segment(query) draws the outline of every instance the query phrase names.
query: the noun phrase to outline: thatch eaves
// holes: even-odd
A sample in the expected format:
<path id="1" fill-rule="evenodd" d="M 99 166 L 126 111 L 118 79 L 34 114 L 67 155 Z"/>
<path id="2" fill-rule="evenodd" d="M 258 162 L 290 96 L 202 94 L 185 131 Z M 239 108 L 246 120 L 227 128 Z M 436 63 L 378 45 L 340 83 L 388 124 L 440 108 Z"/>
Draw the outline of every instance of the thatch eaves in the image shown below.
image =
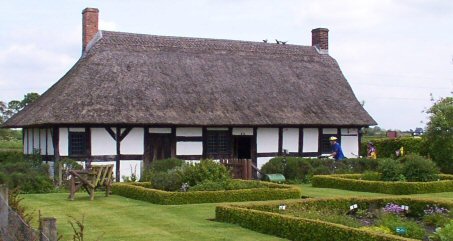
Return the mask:
<path id="1" fill-rule="evenodd" d="M 174 125 L 197 126 L 291 126 L 295 125 L 314 126 L 367 126 L 377 124 L 359 103 L 335 60 L 327 54 L 320 54 L 315 47 L 226 40 L 156 36 L 105 31 L 99 31 L 97 39 L 71 69 L 36 101 L 8 120 L 2 127 L 17 127 L 63 125 Z"/>

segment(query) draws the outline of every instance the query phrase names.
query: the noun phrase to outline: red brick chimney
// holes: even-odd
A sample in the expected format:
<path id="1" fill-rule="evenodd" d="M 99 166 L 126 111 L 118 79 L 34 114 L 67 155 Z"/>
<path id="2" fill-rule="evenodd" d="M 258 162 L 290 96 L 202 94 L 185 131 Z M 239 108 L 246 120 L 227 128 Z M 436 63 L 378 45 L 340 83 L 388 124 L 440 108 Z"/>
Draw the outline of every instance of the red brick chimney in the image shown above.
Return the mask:
<path id="1" fill-rule="evenodd" d="M 328 34 L 329 30 L 326 28 L 316 28 L 311 31 L 312 33 L 312 46 L 313 46 L 317 47 L 320 52 L 328 53 Z"/>
<path id="2" fill-rule="evenodd" d="M 99 10 L 96 8 L 85 8 L 82 12 L 83 17 L 82 20 L 83 29 L 82 30 L 82 52 L 84 52 L 89 42 L 91 41 L 98 31 L 98 22 Z"/>

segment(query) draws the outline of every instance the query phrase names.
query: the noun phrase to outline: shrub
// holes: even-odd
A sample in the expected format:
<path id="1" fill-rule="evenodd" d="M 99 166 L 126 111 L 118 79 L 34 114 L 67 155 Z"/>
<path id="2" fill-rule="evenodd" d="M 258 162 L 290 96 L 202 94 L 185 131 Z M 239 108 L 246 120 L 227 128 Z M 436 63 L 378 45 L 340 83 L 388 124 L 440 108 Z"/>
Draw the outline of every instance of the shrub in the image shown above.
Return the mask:
<path id="1" fill-rule="evenodd" d="M 412 153 L 426 155 L 427 153 L 424 146 L 422 138 L 408 137 L 399 137 L 401 138 L 391 139 L 386 138 L 382 139 L 375 139 L 371 140 L 376 147 L 377 151 L 378 158 L 392 158 L 396 156 L 395 153 L 396 150 L 403 146 L 406 153 L 408 154 Z M 366 156 L 367 147 L 367 143 L 361 143 L 361 155 Z"/>
<path id="2" fill-rule="evenodd" d="M 376 181 L 358 180 L 363 176 L 360 174 L 337 174 L 335 175 L 316 175 L 312 177 L 312 183 L 313 187 L 320 187 L 341 189 L 348 190 L 394 194 L 398 195 L 407 194 L 436 193 L 434 192 L 449 192 L 453 191 L 453 184 L 452 175 L 439 175 L 441 181 L 423 182 L 396 182 Z"/>
<path id="3" fill-rule="evenodd" d="M 250 189 L 255 188 L 262 188 L 267 187 L 261 183 L 263 182 L 257 181 L 248 181 L 246 182 L 238 180 L 235 180 L 231 179 L 233 180 L 221 181 L 217 182 L 209 181 L 205 181 L 194 186 L 189 188 L 189 191 L 210 191 L 231 190 Z"/>
<path id="4" fill-rule="evenodd" d="M 376 181 L 381 180 L 381 176 L 380 173 L 371 171 L 365 171 L 362 176 L 361 179 L 371 181 Z"/>
<path id="5" fill-rule="evenodd" d="M 437 167 L 435 163 L 430 160 L 414 154 L 410 154 L 405 156 L 400 159 L 403 164 L 402 173 L 408 181 L 418 181 L 422 182 L 438 180 L 439 169 Z"/>
<path id="6" fill-rule="evenodd" d="M 0 152 L 0 182 L 7 184 L 10 189 L 19 188 L 22 193 L 40 193 L 51 192 L 54 188 L 52 180 L 48 177 L 48 166 L 42 163 L 40 159 L 35 156 L 25 159 L 23 154 L 15 152 Z"/>
<path id="7" fill-rule="evenodd" d="M 437 231 L 436 231 L 435 235 L 439 238 L 440 241 L 449 241 L 453 240 L 453 220 L 450 220 L 450 222 L 442 228 Z"/>
<path id="8" fill-rule="evenodd" d="M 284 174 L 285 178 L 292 180 L 298 181 L 302 181 L 307 180 L 310 175 L 311 175 L 313 171 L 312 169 L 313 169 L 309 161 L 305 159 L 300 159 L 292 158 L 288 160 L 284 170 Z"/>
<path id="9" fill-rule="evenodd" d="M 402 171 L 402 167 L 401 162 L 390 159 L 382 159 L 379 161 L 379 165 L 378 170 L 381 174 L 381 180 L 386 181 L 399 181 L 404 178 L 401 177 Z"/>
<path id="10" fill-rule="evenodd" d="M 203 182 L 204 181 L 211 181 L 215 182 L 220 181 L 220 182 L 225 181 L 231 179 L 231 175 L 228 169 L 223 165 L 212 160 L 201 160 L 200 163 L 190 164 L 184 165 L 180 171 L 182 179 L 182 182 L 187 183 L 191 186 L 193 186 Z"/>
<path id="11" fill-rule="evenodd" d="M 306 182 L 310 180 L 312 175 L 339 173 L 361 173 L 365 171 L 376 171 L 378 166 L 378 161 L 373 159 L 357 158 L 346 159 L 339 162 L 335 162 L 330 159 L 315 159 L 296 157 L 274 157 L 261 168 L 262 173 L 268 174 L 279 173 L 284 174 L 286 179 L 290 181 L 294 181 L 298 182 L 302 181 Z"/>
<path id="12" fill-rule="evenodd" d="M 425 235 L 425 230 L 421 227 L 414 221 L 410 221 L 402 218 L 396 215 L 389 214 L 391 215 L 384 215 L 379 219 L 378 224 L 378 225 L 386 227 L 392 230 L 393 234 L 399 235 L 396 232 L 396 228 L 399 227 L 405 227 L 408 233 L 404 236 L 416 239 L 423 239 Z"/>
<path id="13" fill-rule="evenodd" d="M 175 170 L 169 170 L 171 171 L 163 172 L 158 172 L 152 175 L 151 180 L 151 184 L 153 188 L 161 190 L 170 191 L 176 191 L 180 189 L 182 185 L 182 179 L 179 173 Z"/>
<path id="14" fill-rule="evenodd" d="M 155 160 L 150 164 L 150 170 L 153 172 L 165 172 L 175 168 L 178 167 L 182 166 L 184 163 L 184 161 L 179 159 L 173 158 L 169 158 L 171 159 Z"/>
<path id="15" fill-rule="evenodd" d="M 426 205 L 436 204 L 443 207 L 452 208 L 453 202 L 427 199 L 420 199 L 403 197 L 359 198 L 332 198 L 277 201 L 257 203 L 239 204 L 220 205 L 216 207 L 216 220 L 236 224 L 260 232 L 278 236 L 291 240 L 303 240 L 318 241 L 331 240 L 364 241 L 375 241 L 414 240 L 409 238 L 385 234 L 390 229 L 395 232 L 395 229 L 382 226 L 377 228 L 387 231 L 379 232 L 365 228 L 358 229 L 319 220 L 306 217 L 307 212 L 314 210 L 329 210 L 341 212 L 346 212 L 351 204 L 357 204 L 360 209 L 379 208 L 388 203 L 395 203 L 410 206 L 409 212 L 422 212 Z M 407 225 L 404 223 L 411 235 L 419 237 L 423 230 L 411 228 L 414 223 Z M 299 210 L 299 216 L 293 216 L 292 210 Z M 283 204 L 287 207 L 284 211 L 279 210 L 279 206 Z"/>
<path id="16" fill-rule="evenodd" d="M 285 166 L 282 157 L 277 157 L 271 159 L 266 163 L 262 166 L 261 171 L 266 174 L 272 174 L 279 173 L 283 174 L 284 172 Z M 288 157 L 288 159 L 293 159 L 289 157 Z"/>
<path id="17" fill-rule="evenodd" d="M 170 192 L 147 188 L 140 183 L 114 183 L 112 186 L 112 192 L 115 194 L 130 198 L 149 202 L 158 204 L 169 205 L 187 204 L 196 203 L 230 202 L 252 201 L 267 200 L 276 200 L 300 198 L 300 190 L 291 186 L 265 182 L 261 182 L 264 187 L 251 189 L 231 190 L 223 191 L 204 191 L 182 192 Z M 240 182 L 250 182 L 243 180 L 236 180 Z"/>

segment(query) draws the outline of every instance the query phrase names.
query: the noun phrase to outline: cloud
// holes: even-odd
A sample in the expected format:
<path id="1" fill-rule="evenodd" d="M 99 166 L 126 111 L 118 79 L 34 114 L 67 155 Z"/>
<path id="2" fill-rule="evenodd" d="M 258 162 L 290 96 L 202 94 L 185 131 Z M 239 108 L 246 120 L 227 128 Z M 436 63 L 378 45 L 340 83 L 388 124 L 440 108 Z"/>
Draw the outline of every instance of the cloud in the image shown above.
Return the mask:
<path id="1" fill-rule="evenodd" d="M 100 19 L 99 22 L 99 28 L 100 30 L 117 31 L 118 27 L 118 26 L 115 22 L 111 21 L 108 21 Z"/>
<path id="2" fill-rule="evenodd" d="M 64 53 L 60 53 L 40 48 L 33 44 L 13 44 L 4 49 L 0 49 L 0 73 L 3 73 L 0 77 L 0 96 L 2 96 L 2 101 L 9 101 L 12 99 L 20 99 L 25 93 L 32 92 L 42 93 L 55 82 L 73 65 L 76 60 L 71 56 Z"/>

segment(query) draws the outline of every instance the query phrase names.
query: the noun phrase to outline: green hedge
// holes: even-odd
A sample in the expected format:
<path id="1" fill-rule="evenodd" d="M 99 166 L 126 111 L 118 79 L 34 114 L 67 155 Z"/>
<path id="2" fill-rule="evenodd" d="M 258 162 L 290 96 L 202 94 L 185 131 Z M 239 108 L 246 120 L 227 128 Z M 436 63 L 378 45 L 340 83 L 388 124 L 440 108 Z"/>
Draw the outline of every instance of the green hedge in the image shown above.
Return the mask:
<path id="1" fill-rule="evenodd" d="M 229 202 L 252 201 L 270 200 L 291 199 L 300 198 L 301 194 L 299 189 L 291 186 L 265 182 L 262 183 L 268 187 L 264 188 L 246 189 L 222 191 L 205 191 L 183 192 L 168 192 L 149 188 L 143 184 L 131 183 L 114 183 L 112 186 L 112 193 L 118 195 L 134 199 L 151 202 L 156 204 L 171 205 L 183 204 L 202 203 Z M 242 180 L 240 182 L 246 182 L 248 181 Z"/>
<path id="2" fill-rule="evenodd" d="M 448 192 L 453 192 L 453 175 L 440 174 L 439 176 L 441 180 L 429 182 L 394 182 L 376 181 L 360 180 L 363 174 L 338 174 L 334 175 L 315 175 L 312 179 L 312 187 L 331 188 L 358 191 L 381 193 L 400 195 L 407 194 L 420 194 L 425 193 Z"/>
<path id="3" fill-rule="evenodd" d="M 415 154 L 426 155 L 427 151 L 423 143 L 423 139 L 419 137 L 399 137 L 401 138 L 391 139 L 387 138 L 381 139 L 374 139 L 370 141 L 376 146 L 378 158 L 388 158 L 396 156 L 395 151 L 399 149 L 402 145 L 406 154 L 411 154 L 411 153 Z M 367 143 L 361 143 L 361 155 L 366 157 L 367 153 Z"/>
<path id="4" fill-rule="evenodd" d="M 401 198 L 395 197 L 389 197 L 387 198 L 340 198 L 318 199 L 308 199 L 293 201 L 268 202 L 259 204 L 237 205 L 222 205 L 216 207 L 216 220 L 236 224 L 259 232 L 273 235 L 292 240 L 299 240 L 322 241 L 326 240 L 337 241 L 384 241 L 399 240 L 404 241 L 415 240 L 392 235 L 382 234 L 322 221 L 284 215 L 278 213 L 278 207 L 281 203 L 287 205 L 287 210 L 297 206 L 314 206 L 318 208 L 341 208 L 348 211 L 351 204 L 357 204 L 363 208 L 369 207 L 371 203 L 383 206 L 387 203 L 396 203 L 409 206 L 414 212 L 422 212 L 426 205 L 433 204 L 449 208 L 453 207 L 453 202 L 422 199 Z"/>

